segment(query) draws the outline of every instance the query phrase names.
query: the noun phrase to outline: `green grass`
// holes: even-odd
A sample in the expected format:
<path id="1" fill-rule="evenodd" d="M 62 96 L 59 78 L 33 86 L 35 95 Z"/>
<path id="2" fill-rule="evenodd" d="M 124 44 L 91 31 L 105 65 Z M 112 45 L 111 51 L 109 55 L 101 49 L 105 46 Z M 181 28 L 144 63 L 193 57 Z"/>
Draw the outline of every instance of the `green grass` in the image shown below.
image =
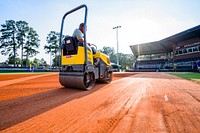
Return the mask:
<path id="1" fill-rule="evenodd" d="M 195 81 L 200 82 L 200 73 L 196 72 L 198 73 L 190 72 L 175 72 L 173 73 L 169 73 L 171 74 L 182 78 L 191 80 Z"/>

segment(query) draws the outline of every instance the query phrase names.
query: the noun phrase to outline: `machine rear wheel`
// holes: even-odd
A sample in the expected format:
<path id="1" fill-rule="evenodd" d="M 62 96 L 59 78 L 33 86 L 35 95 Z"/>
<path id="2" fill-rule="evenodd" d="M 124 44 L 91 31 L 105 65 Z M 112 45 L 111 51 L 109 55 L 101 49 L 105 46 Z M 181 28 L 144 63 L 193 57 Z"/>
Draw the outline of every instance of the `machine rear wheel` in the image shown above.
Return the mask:
<path id="1" fill-rule="evenodd" d="M 94 73 L 85 73 L 84 78 L 84 82 L 85 88 L 86 90 L 90 90 L 94 85 L 96 80 L 95 79 Z"/>
<path id="2" fill-rule="evenodd" d="M 105 75 L 105 77 L 101 79 L 97 79 L 98 82 L 101 83 L 107 83 L 107 84 L 111 82 L 112 80 L 112 76 L 113 76 L 112 72 L 107 72 L 106 70 Z"/>
<path id="3" fill-rule="evenodd" d="M 113 77 L 112 72 L 107 72 L 107 78 L 105 82 L 108 83 L 110 83 L 112 80 L 112 75 Z"/>

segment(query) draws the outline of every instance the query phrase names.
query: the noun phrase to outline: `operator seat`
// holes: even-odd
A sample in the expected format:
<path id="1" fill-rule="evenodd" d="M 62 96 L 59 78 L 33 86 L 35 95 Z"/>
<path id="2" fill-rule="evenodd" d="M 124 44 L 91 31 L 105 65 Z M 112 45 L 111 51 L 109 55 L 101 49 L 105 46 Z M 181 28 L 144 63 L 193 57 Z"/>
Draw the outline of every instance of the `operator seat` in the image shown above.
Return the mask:
<path id="1" fill-rule="evenodd" d="M 70 36 L 66 36 L 63 41 L 62 46 L 63 50 L 63 54 L 64 56 L 67 55 L 72 55 L 77 54 L 78 47 L 77 44 L 78 43 L 76 39 L 76 38 Z"/>

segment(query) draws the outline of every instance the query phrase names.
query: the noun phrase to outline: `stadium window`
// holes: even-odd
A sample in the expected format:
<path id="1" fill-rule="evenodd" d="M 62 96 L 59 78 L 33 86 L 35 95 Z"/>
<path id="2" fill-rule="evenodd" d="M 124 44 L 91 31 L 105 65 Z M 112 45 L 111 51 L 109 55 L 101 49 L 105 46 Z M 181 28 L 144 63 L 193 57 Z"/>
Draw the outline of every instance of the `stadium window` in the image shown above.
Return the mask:
<path id="1" fill-rule="evenodd" d="M 183 53 L 182 50 L 179 50 L 179 54 L 182 54 Z"/>
<path id="2" fill-rule="evenodd" d="M 183 49 L 183 53 L 187 53 L 187 50 L 185 49 Z"/>
<path id="3" fill-rule="evenodd" d="M 190 54 L 192 52 L 192 48 L 189 48 L 188 51 Z"/>
<path id="4" fill-rule="evenodd" d="M 200 46 L 198 46 L 198 50 L 200 51 Z"/>
<path id="5" fill-rule="evenodd" d="M 179 54 L 178 53 L 178 51 L 175 51 L 175 55 Z"/>
<path id="6" fill-rule="evenodd" d="M 197 52 L 198 50 L 198 48 L 197 47 L 193 47 L 193 52 Z"/>

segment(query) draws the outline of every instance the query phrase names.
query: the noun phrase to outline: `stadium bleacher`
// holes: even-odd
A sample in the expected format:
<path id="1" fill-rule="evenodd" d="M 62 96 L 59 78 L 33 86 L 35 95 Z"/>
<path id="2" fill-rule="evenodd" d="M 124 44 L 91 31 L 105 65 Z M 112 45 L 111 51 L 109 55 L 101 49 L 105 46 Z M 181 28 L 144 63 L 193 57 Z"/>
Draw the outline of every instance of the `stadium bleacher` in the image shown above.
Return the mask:
<path id="1" fill-rule="evenodd" d="M 159 41 L 140 44 L 132 45 L 130 47 L 133 53 L 136 58 L 135 62 L 133 64 L 133 71 L 171 71 L 176 67 L 177 72 L 178 71 L 198 71 L 198 67 L 197 66 L 198 62 L 200 59 L 200 25 L 199 25 L 179 33 Z M 147 58 L 140 59 L 141 56 L 144 56 L 151 57 L 156 54 L 165 54 L 165 57 L 160 59 L 156 58 L 152 58 L 146 59 Z"/>

